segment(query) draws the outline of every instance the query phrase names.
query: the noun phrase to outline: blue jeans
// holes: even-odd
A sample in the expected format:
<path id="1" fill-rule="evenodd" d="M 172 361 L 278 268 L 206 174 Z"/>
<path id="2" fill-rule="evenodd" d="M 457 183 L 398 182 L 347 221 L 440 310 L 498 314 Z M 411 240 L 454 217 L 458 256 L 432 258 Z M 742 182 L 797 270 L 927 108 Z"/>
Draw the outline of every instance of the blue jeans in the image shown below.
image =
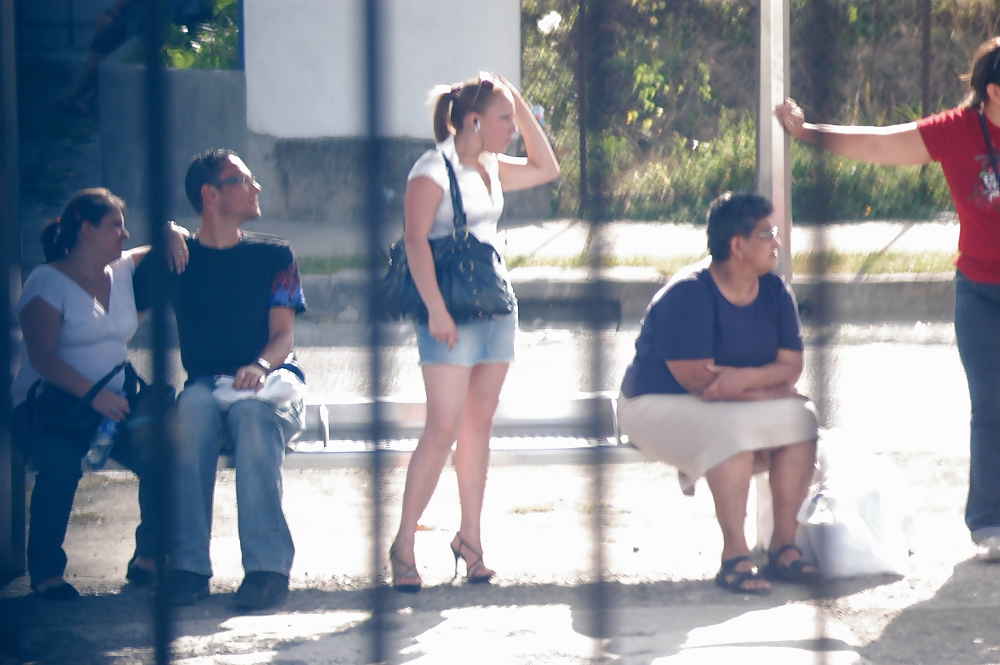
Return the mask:
<path id="1" fill-rule="evenodd" d="M 30 501 L 30 521 L 27 549 L 28 571 L 33 585 L 50 578 L 62 576 L 67 564 L 67 558 L 62 546 L 64 541 L 78 483 L 82 476 L 81 461 L 87 450 L 87 445 L 61 436 L 42 436 L 35 433 L 27 423 L 24 402 L 12 410 L 10 427 L 12 439 L 23 451 L 37 471 Z M 135 555 L 145 557 L 155 556 L 151 518 L 154 514 L 150 493 L 144 483 L 140 482 L 138 499 L 141 519 L 135 533 L 136 546 Z M 110 457 L 141 477 L 148 466 L 148 457 L 128 440 L 114 444 Z"/>
<path id="2" fill-rule="evenodd" d="M 269 571 L 289 575 L 294 553 L 294 546 L 282 509 L 282 467 L 285 445 L 291 437 L 303 428 L 304 407 L 301 400 L 280 406 L 253 398 L 237 401 L 225 412 L 213 398 L 214 378 L 208 377 L 191 382 L 180 394 L 177 404 L 177 434 L 174 481 L 174 539 L 170 557 L 170 568 L 211 576 L 210 544 L 214 492 L 219 454 L 228 434 L 235 456 L 238 523 L 244 572 Z"/>
<path id="3" fill-rule="evenodd" d="M 966 521 L 974 542 L 978 543 L 991 536 L 1000 536 L 1000 285 L 974 282 L 957 271 L 955 322 L 957 344 L 968 381 L 972 413 L 971 428 L 970 482 L 966 513 Z"/>

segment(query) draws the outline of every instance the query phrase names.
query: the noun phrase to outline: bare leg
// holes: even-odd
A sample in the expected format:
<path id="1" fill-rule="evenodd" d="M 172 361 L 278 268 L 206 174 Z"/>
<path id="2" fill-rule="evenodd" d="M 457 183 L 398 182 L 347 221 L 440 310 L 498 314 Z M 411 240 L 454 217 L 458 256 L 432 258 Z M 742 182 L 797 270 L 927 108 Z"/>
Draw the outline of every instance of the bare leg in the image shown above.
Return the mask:
<path id="1" fill-rule="evenodd" d="M 473 566 L 472 572 L 478 577 L 494 572 L 481 567 L 477 572 L 474 563 L 482 556 L 481 531 L 481 517 L 490 453 L 489 446 L 494 416 L 499 402 L 499 396 L 509 367 L 509 363 L 490 363 L 477 365 L 473 368 L 454 459 L 462 511 L 461 527 L 453 545 L 458 551 L 460 542 L 466 544 L 461 549 L 466 558 L 467 563 Z M 469 547 L 476 551 L 474 556 L 468 551 Z"/>
<path id="2" fill-rule="evenodd" d="M 425 427 L 408 465 L 399 530 L 395 539 L 394 550 L 401 564 L 412 565 L 415 533 L 418 521 L 430 500 L 457 435 L 466 403 L 472 368 L 444 364 L 438 365 L 425 365 L 422 369 L 425 384 L 427 407 L 427 417 Z M 396 581 L 406 584 L 420 582 L 406 577 Z"/>
<path id="3" fill-rule="evenodd" d="M 73 90 L 61 98 L 63 103 L 76 106 L 82 112 L 89 113 L 92 100 L 97 87 L 98 66 L 104 57 L 98 53 L 90 51 L 88 55 L 88 59 L 81 73 Z"/>
<path id="4" fill-rule="evenodd" d="M 728 458 L 708 471 L 706 477 L 715 502 L 717 517 L 724 540 L 722 556 L 723 560 L 750 554 L 745 535 L 745 527 L 750 480 L 753 470 L 755 456 L 753 452 L 740 452 Z M 746 580 L 742 586 L 746 589 L 765 589 L 771 587 L 766 580 Z M 753 564 L 747 560 L 737 565 L 735 570 L 739 572 L 749 571 Z"/>
<path id="5" fill-rule="evenodd" d="M 806 441 L 785 446 L 771 451 L 771 461 L 769 473 L 773 504 L 774 530 L 769 550 L 775 552 L 781 547 L 795 542 L 795 536 L 798 525 L 797 515 L 806 496 L 813 477 L 816 454 L 816 441 Z M 777 563 L 783 567 L 801 556 L 798 552 L 790 549 L 781 556 Z M 812 566 L 806 566 L 806 571 L 816 571 Z"/>

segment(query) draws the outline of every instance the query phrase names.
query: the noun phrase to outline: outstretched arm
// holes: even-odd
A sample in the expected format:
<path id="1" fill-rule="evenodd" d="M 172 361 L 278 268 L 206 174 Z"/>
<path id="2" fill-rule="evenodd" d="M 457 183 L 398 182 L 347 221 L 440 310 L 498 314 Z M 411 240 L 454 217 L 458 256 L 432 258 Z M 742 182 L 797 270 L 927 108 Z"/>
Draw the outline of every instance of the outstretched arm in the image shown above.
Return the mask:
<path id="1" fill-rule="evenodd" d="M 785 131 L 795 138 L 828 150 L 836 154 L 855 160 L 873 164 L 898 165 L 920 165 L 930 163 L 932 159 L 917 128 L 916 123 L 909 123 L 884 127 L 826 125 L 807 123 L 802 110 L 793 100 L 789 99 L 775 109 L 775 114 Z"/>
<path id="2" fill-rule="evenodd" d="M 504 192 L 530 188 L 553 180 L 559 176 L 560 168 L 550 145 L 541 127 L 525 101 L 517 90 L 503 77 L 497 77 L 509 89 L 514 99 L 515 117 L 522 136 L 527 154 L 526 158 L 511 157 L 506 155 L 497 155 L 499 163 L 499 176 Z"/>
<path id="3" fill-rule="evenodd" d="M 169 267 L 177 273 L 183 273 L 189 258 L 189 250 L 185 241 L 191 235 L 187 229 L 170 221 L 167 228 L 168 241 L 167 246 Z M 151 250 L 151 245 L 144 245 L 130 250 L 134 265 L 137 267 Z"/>

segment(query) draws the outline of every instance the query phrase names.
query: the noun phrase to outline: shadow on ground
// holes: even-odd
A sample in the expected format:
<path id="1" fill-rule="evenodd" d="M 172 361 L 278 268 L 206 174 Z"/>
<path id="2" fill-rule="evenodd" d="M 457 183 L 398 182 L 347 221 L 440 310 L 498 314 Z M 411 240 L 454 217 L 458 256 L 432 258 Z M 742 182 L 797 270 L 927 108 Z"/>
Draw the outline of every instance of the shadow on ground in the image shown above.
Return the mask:
<path id="1" fill-rule="evenodd" d="M 861 653 L 873 663 L 882 664 L 895 663 L 994 664 L 1000 662 L 1000 614 L 995 610 L 1000 603 L 1000 565 L 984 572 L 985 565 L 975 560 L 966 560 L 955 566 L 952 575 L 931 599 L 913 605 L 901 612 L 886 628 L 880 638 L 868 645 Z"/>
<path id="2" fill-rule="evenodd" d="M 589 662 L 599 641 L 623 662 L 645 665 L 690 647 L 790 647 L 820 652 L 853 651 L 856 647 L 834 635 L 818 640 L 761 636 L 748 641 L 736 630 L 730 643 L 705 645 L 691 643 L 692 632 L 730 622 L 752 613 L 783 612 L 783 608 L 808 606 L 813 598 L 806 589 L 781 586 L 770 597 L 746 598 L 722 593 L 709 580 L 639 584 L 605 583 L 602 595 L 608 611 L 605 632 L 595 622 L 593 584 L 576 587 L 545 585 L 475 587 L 446 585 L 430 587 L 415 596 L 403 596 L 386 587 L 373 591 L 294 589 L 278 614 L 238 615 L 231 608 L 231 593 L 214 594 L 208 601 L 175 611 L 175 655 L 179 662 L 258 663 L 369 663 L 373 637 L 370 610 L 379 592 L 386 608 L 386 652 L 392 662 L 406 662 L 432 653 L 434 662 L 460 662 L 464 649 L 470 662 L 533 662 L 550 654 L 576 662 Z M 28 596 L 0 601 L 0 617 L 8 660 L 0 662 L 87 665 L 151 662 L 151 592 L 126 586 L 117 594 L 86 596 L 71 603 L 50 603 Z M 886 577 L 844 582 L 821 589 L 820 599 L 852 594 L 893 580 Z"/>

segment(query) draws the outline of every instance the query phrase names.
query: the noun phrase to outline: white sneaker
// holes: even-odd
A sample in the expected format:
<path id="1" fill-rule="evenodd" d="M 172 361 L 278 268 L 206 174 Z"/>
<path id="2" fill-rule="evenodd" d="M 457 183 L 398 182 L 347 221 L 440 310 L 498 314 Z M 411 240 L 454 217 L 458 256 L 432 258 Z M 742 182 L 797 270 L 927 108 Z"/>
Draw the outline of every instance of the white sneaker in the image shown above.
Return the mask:
<path id="1" fill-rule="evenodd" d="M 1000 563 L 1000 536 L 990 536 L 977 544 L 977 549 L 976 556 L 979 561 L 987 563 Z"/>

